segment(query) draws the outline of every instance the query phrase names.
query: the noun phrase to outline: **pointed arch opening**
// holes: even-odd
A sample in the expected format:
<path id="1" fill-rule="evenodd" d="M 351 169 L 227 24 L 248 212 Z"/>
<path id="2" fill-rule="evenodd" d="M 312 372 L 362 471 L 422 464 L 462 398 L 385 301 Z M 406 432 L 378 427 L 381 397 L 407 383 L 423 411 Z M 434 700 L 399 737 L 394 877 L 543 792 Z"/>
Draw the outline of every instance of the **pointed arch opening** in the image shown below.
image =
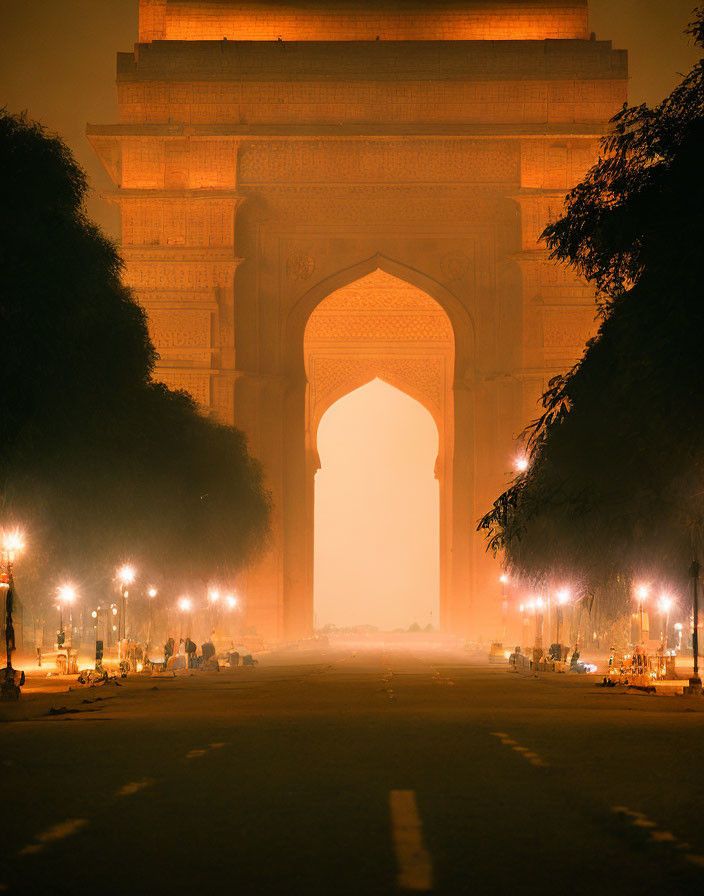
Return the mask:
<path id="1" fill-rule="evenodd" d="M 318 430 L 319 469 L 315 478 L 314 608 L 318 628 L 369 625 L 382 630 L 437 627 L 439 616 L 439 489 L 435 471 L 439 442 L 437 425 L 426 409 L 407 394 L 376 378 L 337 400 L 323 415 Z"/>
<path id="2" fill-rule="evenodd" d="M 442 622 L 451 550 L 452 463 L 454 444 L 453 385 L 455 354 L 454 329 L 445 311 L 427 292 L 385 270 L 377 269 L 341 287 L 319 302 L 306 321 L 303 344 L 306 379 L 306 446 L 308 522 L 311 529 L 309 564 L 317 624 L 351 625 L 370 624 L 380 628 L 437 625 Z"/>

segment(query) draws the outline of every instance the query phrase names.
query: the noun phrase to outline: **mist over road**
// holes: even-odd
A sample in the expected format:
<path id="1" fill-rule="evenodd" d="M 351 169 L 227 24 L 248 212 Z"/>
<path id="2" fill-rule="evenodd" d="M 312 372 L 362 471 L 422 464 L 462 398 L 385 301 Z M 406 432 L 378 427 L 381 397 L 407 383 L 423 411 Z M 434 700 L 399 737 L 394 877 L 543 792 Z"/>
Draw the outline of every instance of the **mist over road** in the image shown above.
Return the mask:
<path id="1" fill-rule="evenodd" d="M 27 690 L 19 704 L 1 709 L 3 796 L 12 823 L 5 828 L 0 882 L 7 892 L 25 894 L 159 893 L 317 894 L 470 893 L 592 893 L 681 892 L 704 881 L 701 763 L 704 712 L 697 698 L 630 695 L 594 687 L 595 678 L 508 673 L 506 668 L 471 663 L 461 651 L 376 647 L 363 649 L 352 646 L 291 649 L 263 656 L 258 667 L 180 677 L 132 676 L 122 684 L 50 694 Z"/>

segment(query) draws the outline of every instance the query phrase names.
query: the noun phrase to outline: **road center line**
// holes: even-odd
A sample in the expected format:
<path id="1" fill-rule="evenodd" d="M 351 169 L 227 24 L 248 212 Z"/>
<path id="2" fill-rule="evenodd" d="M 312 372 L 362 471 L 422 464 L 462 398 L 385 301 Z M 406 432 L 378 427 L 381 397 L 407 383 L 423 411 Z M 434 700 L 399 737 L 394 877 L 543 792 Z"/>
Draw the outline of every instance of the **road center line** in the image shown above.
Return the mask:
<path id="1" fill-rule="evenodd" d="M 129 796 L 148 786 L 153 782 L 149 779 L 143 779 L 139 781 L 130 782 L 117 790 L 116 796 Z"/>
<path id="2" fill-rule="evenodd" d="M 63 839 L 75 833 L 87 823 L 87 819 L 78 818 L 76 819 L 69 819 L 56 825 L 41 833 L 36 838 L 37 842 L 26 846 L 20 851 L 20 855 L 25 855 L 39 852 L 46 844 Z"/>
<path id="3" fill-rule="evenodd" d="M 433 889 L 433 872 L 431 858 L 423 842 L 421 821 L 418 812 L 414 790 L 391 790 L 390 795 L 390 803 L 393 839 L 398 869 L 397 876 L 398 889 L 425 893 Z"/>
<path id="4" fill-rule="evenodd" d="M 206 754 L 207 750 L 203 749 L 193 749 L 187 753 L 185 758 L 188 759 L 198 758 Z"/>

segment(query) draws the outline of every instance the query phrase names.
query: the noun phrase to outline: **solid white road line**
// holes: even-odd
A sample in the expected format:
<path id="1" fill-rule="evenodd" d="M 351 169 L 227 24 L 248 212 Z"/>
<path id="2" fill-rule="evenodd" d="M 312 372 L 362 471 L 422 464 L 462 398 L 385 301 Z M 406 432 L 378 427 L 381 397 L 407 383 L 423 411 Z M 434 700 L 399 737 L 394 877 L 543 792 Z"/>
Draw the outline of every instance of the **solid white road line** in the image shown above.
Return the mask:
<path id="1" fill-rule="evenodd" d="M 414 790 L 391 790 L 390 795 L 390 803 L 393 839 L 398 869 L 397 876 L 397 884 L 399 889 L 408 891 L 427 892 L 433 889 L 433 872 L 431 858 L 423 842 L 421 821 L 418 812 Z"/>

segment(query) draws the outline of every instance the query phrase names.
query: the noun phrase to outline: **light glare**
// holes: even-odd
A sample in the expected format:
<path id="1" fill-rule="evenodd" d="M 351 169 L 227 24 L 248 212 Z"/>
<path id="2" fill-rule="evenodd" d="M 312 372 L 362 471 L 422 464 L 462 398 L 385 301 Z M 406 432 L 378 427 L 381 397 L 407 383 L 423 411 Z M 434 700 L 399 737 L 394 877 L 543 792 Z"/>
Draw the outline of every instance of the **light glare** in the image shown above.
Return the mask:
<path id="1" fill-rule="evenodd" d="M 3 532 L 3 546 L 5 551 L 9 554 L 13 554 L 20 551 L 24 548 L 24 544 L 23 537 L 17 528 L 13 531 L 7 532 Z"/>
<path id="2" fill-rule="evenodd" d="M 636 587 L 635 592 L 639 600 L 643 601 L 648 597 L 649 591 L 649 586 L 645 584 L 641 584 Z"/>
<path id="3" fill-rule="evenodd" d="M 73 586 L 69 584 L 61 585 L 57 590 L 59 600 L 63 603 L 72 603 L 76 596 L 75 590 Z"/>
<path id="4" fill-rule="evenodd" d="M 123 584 L 130 584 L 134 581 L 135 577 L 135 573 L 134 568 L 129 565 L 124 565 L 118 572 L 118 577 Z"/>

